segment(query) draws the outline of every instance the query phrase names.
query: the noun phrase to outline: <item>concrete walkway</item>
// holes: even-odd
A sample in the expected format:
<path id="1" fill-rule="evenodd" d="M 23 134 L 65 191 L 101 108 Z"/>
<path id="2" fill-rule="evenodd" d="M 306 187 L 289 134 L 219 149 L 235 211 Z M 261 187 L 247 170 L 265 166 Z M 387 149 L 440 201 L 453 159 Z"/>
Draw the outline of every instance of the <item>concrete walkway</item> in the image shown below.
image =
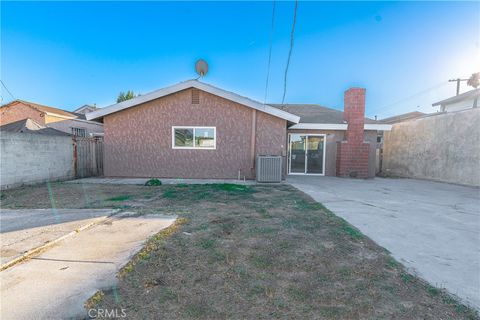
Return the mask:
<path id="1" fill-rule="evenodd" d="M 136 185 L 143 185 L 150 179 L 146 178 L 106 178 L 93 177 L 89 178 L 85 178 L 72 180 L 66 182 L 66 183 L 89 184 L 113 184 Z M 174 184 L 222 184 L 227 183 L 231 184 L 252 185 L 257 183 L 253 180 L 248 180 L 224 179 L 159 179 L 162 183 L 167 185 Z"/>
<path id="2" fill-rule="evenodd" d="M 322 203 L 329 209 L 352 224 L 380 245 L 388 249 L 397 260 L 435 286 L 445 288 L 475 308 L 480 309 L 480 189 L 413 179 L 389 179 L 377 178 L 370 180 L 343 179 L 333 177 L 289 176 L 287 182 Z"/>
<path id="3" fill-rule="evenodd" d="M 109 218 L 103 222 L 66 239 L 38 256 L 0 272 L 1 290 L 1 305 L 0 318 L 4 320 L 12 319 L 55 319 L 86 318 L 87 314 L 83 306 L 86 300 L 94 294 L 98 289 L 109 289 L 115 286 L 117 273 L 120 268 L 127 263 L 134 253 L 138 252 L 147 238 L 167 227 L 175 220 L 175 216 L 146 215 L 142 216 L 129 216 L 126 212 Z"/>
<path id="4" fill-rule="evenodd" d="M 0 209 L 0 265 L 3 265 L 21 256 L 25 253 L 35 248 L 40 247 L 57 239 L 65 236 L 80 228 L 102 220 L 118 211 L 117 210 L 107 209 L 22 209 L 18 210 L 4 209 Z"/>

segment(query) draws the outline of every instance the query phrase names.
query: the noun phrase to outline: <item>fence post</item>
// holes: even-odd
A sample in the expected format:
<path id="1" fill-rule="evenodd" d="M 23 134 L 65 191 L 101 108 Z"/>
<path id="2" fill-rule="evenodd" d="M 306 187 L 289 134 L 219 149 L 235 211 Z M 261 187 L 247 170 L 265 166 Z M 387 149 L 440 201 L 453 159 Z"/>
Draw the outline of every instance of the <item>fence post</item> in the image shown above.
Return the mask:
<path id="1" fill-rule="evenodd" d="M 77 167 L 78 165 L 78 159 L 77 142 L 75 136 L 72 137 L 73 146 L 73 150 L 74 166 L 74 178 L 77 178 L 78 176 L 78 171 Z"/>

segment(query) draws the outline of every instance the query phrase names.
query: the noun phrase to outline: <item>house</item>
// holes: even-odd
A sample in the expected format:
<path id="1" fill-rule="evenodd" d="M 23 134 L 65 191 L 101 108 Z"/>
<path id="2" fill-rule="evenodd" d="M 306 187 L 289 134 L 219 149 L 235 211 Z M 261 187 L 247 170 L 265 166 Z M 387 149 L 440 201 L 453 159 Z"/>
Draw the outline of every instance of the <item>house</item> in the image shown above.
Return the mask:
<path id="1" fill-rule="evenodd" d="M 94 104 L 93 106 L 91 105 L 86 104 L 82 106 L 73 111 L 73 113 L 80 114 L 85 114 L 94 111 L 98 109 Z"/>
<path id="2" fill-rule="evenodd" d="M 416 111 L 412 111 L 414 112 L 410 112 L 390 117 L 379 120 L 380 123 L 389 124 L 393 124 L 418 118 L 426 115 L 427 114 L 422 112 Z"/>
<path id="3" fill-rule="evenodd" d="M 285 174 L 322 175 L 366 178 L 375 176 L 375 143 L 378 130 L 389 130 L 391 126 L 365 118 L 365 89 L 353 88 L 346 91 L 344 112 L 315 105 L 294 105 L 264 104 L 196 80 L 190 80 L 125 101 L 86 114 L 86 118 L 103 122 L 105 128 L 104 143 L 104 176 L 119 177 L 202 178 L 232 179 L 240 177 L 250 179 L 255 178 L 255 163 L 257 155 L 275 155 L 284 157 Z"/>
<path id="4" fill-rule="evenodd" d="M 432 104 L 432 106 L 439 106 L 441 112 L 451 112 L 464 110 L 479 107 L 480 87 L 479 89 L 475 89 L 452 97 Z"/>
<path id="5" fill-rule="evenodd" d="M 0 125 L 4 125 L 22 120 L 29 119 L 40 125 L 58 130 L 70 134 L 83 137 L 103 135 L 103 125 L 97 122 L 86 120 L 85 115 L 67 111 L 60 109 L 39 104 L 22 100 L 15 100 L 0 107 Z"/>
<path id="6" fill-rule="evenodd" d="M 65 132 L 44 126 L 31 119 L 27 118 L 13 122 L 0 126 L 0 132 L 28 133 L 47 135 L 68 136 L 70 135 Z"/>

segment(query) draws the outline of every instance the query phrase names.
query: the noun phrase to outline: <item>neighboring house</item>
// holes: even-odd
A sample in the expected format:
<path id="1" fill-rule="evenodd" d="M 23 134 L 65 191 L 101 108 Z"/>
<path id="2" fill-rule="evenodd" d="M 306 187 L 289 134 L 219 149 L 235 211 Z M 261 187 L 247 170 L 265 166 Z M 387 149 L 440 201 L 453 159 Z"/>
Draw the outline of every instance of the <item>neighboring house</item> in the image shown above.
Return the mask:
<path id="1" fill-rule="evenodd" d="M 84 114 L 95 111 L 98 109 L 96 106 L 88 105 L 84 105 L 75 110 L 73 112 L 77 114 Z"/>
<path id="2" fill-rule="evenodd" d="M 98 122 L 86 120 L 85 115 L 71 112 L 39 104 L 21 100 L 15 100 L 0 107 L 0 125 L 2 125 L 26 119 L 31 119 L 40 125 L 56 129 L 66 133 L 84 137 L 93 136 L 99 136 L 103 135 L 103 125 Z"/>
<path id="3" fill-rule="evenodd" d="M 386 124 L 393 124 L 418 118 L 426 115 L 427 114 L 422 112 L 416 111 L 412 111 L 414 112 L 410 112 L 394 116 L 379 120 L 378 122 Z"/>
<path id="4" fill-rule="evenodd" d="M 55 129 L 44 126 L 31 119 L 27 118 L 0 126 L 0 132 L 28 133 L 47 135 L 69 136 L 69 134 Z"/>
<path id="5" fill-rule="evenodd" d="M 365 119 L 365 89 L 353 88 L 346 91 L 344 112 L 315 105 L 272 105 L 264 104 L 195 80 L 190 80 L 162 89 L 86 114 L 87 119 L 103 121 L 105 127 L 104 146 L 104 175 L 114 177 L 207 178 L 230 179 L 241 177 L 255 179 L 255 163 L 257 155 L 277 155 L 286 160 L 285 174 L 348 176 L 366 178 L 375 176 L 375 143 L 378 130 L 389 130 L 392 126 Z"/>
<path id="6" fill-rule="evenodd" d="M 479 89 L 475 89 L 452 97 L 435 103 L 431 106 L 440 106 L 440 112 L 451 112 L 464 110 L 478 107 L 480 103 L 479 101 L 480 93 L 480 87 Z"/>

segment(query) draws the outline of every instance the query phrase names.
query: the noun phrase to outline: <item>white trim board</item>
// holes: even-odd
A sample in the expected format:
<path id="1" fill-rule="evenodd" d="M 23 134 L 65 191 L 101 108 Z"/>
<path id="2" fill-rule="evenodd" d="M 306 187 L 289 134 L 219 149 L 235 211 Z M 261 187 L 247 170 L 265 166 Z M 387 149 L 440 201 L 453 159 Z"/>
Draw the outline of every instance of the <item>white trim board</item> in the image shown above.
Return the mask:
<path id="1" fill-rule="evenodd" d="M 288 129 L 312 129 L 331 130 L 347 130 L 347 124 L 331 124 L 311 123 L 299 123 L 289 127 Z"/>
<path id="2" fill-rule="evenodd" d="M 392 127 L 392 125 L 388 124 L 364 124 L 364 130 L 368 130 L 385 131 L 391 131 Z"/>
<path id="3" fill-rule="evenodd" d="M 228 100 L 236 102 L 243 105 L 266 113 L 294 123 L 299 123 L 300 117 L 271 106 L 261 103 L 239 95 L 196 80 L 189 80 L 171 86 L 154 91 L 144 95 L 138 96 L 132 99 L 115 104 L 86 114 L 87 120 L 97 119 L 112 113 L 118 112 L 125 109 L 159 98 L 190 88 L 196 88 L 203 91 L 219 96 Z"/>
<path id="4" fill-rule="evenodd" d="M 307 123 L 300 123 L 293 125 L 288 128 L 290 130 L 337 130 L 346 131 L 348 127 L 348 124 L 337 124 Z M 388 131 L 390 131 L 393 125 L 385 124 L 364 124 L 364 130 Z"/>

